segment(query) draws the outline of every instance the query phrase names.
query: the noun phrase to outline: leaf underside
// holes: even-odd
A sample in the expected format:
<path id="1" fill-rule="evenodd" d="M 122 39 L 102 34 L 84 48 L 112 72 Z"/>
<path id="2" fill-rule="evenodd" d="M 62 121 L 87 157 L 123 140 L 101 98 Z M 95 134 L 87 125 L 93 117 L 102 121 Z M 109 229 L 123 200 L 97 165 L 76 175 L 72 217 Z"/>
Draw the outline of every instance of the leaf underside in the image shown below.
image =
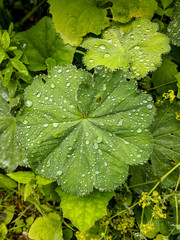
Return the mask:
<path id="1" fill-rule="evenodd" d="M 65 192 L 59 187 L 56 190 L 59 195 L 61 198 L 61 207 L 63 211 L 63 217 L 68 218 L 73 224 L 75 226 L 81 231 L 83 232 L 88 230 L 94 223 L 96 221 L 100 218 L 107 214 L 107 207 L 109 200 L 113 197 L 114 193 L 115 192 L 100 192 L 96 190 L 95 190 L 89 195 L 84 197 L 80 197 L 80 199 L 78 196 L 69 194 Z"/>
<path id="2" fill-rule="evenodd" d="M 176 112 L 180 112 L 180 107 L 178 103 L 171 104 L 166 102 L 157 108 L 157 114 L 156 118 L 151 127 L 152 132 L 154 141 L 154 146 L 153 151 L 151 156 L 152 164 L 154 171 L 155 175 L 161 178 L 165 174 L 172 168 L 179 163 L 180 155 L 180 121 L 176 120 Z M 166 187 L 174 187 L 178 179 L 178 171 L 174 172 L 163 181 Z"/>
<path id="3" fill-rule="evenodd" d="M 29 153 L 28 155 L 31 166 L 39 173 L 46 177 L 57 179 L 63 189 L 71 193 L 82 195 L 87 194 L 93 190 L 93 187 L 102 191 L 111 191 L 125 181 L 128 173 L 128 164 L 136 164 L 141 163 L 147 160 L 152 148 L 152 140 L 151 135 L 147 129 L 152 121 L 155 110 L 152 101 L 152 97 L 144 93 L 137 90 L 135 82 L 126 80 L 127 75 L 121 70 L 115 71 L 113 73 L 102 67 L 97 68 L 93 75 L 83 70 L 78 70 L 72 66 L 62 67 L 58 66 L 51 70 L 48 76 L 44 76 L 46 83 L 41 80 L 42 76 L 40 76 L 26 89 L 25 96 L 25 106 L 18 117 L 19 133 L 19 137 Z"/>
<path id="4" fill-rule="evenodd" d="M 94 0 L 67 0 L 69 1 L 64 0 L 58 1 L 60 0 L 48 0 L 50 7 L 50 12 L 52 13 L 53 19 L 57 32 L 61 34 L 65 44 L 69 43 L 70 45 L 75 46 L 79 46 L 82 41 L 82 37 L 86 35 L 87 33 L 91 32 L 96 34 L 100 34 L 102 30 L 110 25 L 109 20 L 106 16 L 107 14 L 107 10 L 102 8 L 98 7 L 98 3 L 104 1 Z"/>
<path id="5" fill-rule="evenodd" d="M 166 53 L 170 51 L 169 41 L 167 37 L 163 34 L 157 32 L 158 26 L 156 23 L 152 23 L 147 19 L 142 18 L 134 21 L 130 23 L 116 27 L 112 27 L 104 31 L 102 35 L 102 39 L 96 38 L 86 38 L 81 46 L 88 50 L 84 57 L 84 62 L 88 69 L 91 69 L 99 65 L 103 65 L 113 70 L 121 67 L 124 71 L 130 71 L 135 78 L 139 79 L 145 77 L 149 71 L 155 71 L 157 67 L 161 65 L 161 54 Z"/>

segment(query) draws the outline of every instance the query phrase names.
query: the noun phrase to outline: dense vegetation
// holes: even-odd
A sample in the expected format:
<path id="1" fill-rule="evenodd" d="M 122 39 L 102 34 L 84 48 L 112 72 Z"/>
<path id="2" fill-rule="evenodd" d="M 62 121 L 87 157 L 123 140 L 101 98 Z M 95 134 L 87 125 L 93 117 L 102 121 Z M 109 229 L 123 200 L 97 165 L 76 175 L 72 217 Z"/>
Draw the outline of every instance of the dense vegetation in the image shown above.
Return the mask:
<path id="1" fill-rule="evenodd" d="M 37 240 L 113 240 L 117 239 L 126 240 L 180 240 L 180 177 L 179 173 L 180 159 L 180 76 L 179 70 L 180 60 L 180 0 L 128 0 L 75 0 L 35 0 L 31 1 L 11 0 L 6 1 L 0 0 L 0 197 L 0 240 L 28 239 Z"/>

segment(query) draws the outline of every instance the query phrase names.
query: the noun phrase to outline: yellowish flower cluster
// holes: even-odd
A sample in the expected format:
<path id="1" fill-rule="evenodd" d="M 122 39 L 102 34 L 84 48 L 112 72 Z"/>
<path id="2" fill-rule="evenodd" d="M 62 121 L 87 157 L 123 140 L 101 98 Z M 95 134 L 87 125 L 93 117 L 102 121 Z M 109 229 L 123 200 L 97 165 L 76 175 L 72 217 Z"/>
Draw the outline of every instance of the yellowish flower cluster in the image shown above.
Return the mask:
<path id="1" fill-rule="evenodd" d="M 165 204 L 164 206 L 164 201 L 157 191 L 154 191 L 151 196 L 146 192 L 143 192 L 142 195 L 141 199 L 139 201 L 139 205 L 143 207 L 142 208 L 149 206 L 150 206 L 151 203 L 155 204 L 153 206 L 153 217 L 158 218 L 158 217 L 162 218 L 166 218 L 166 214 L 163 214 L 163 212 L 166 208 Z"/>
<path id="2" fill-rule="evenodd" d="M 141 224 L 140 227 L 140 233 L 143 235 L 145 235 L 150 231 L 154 229 L 154 223 L 152 222 L 150 222 L 146 224 Z"/>
<path id="3" fill-rule="evenodd" d="M 126 215 L 126 213 L 120 218 L 121 217 L 114 219 L 113 220 L 113 228 L 116 230 L 121 231 L 121 235 L 122 234 L 127 232 L 129 228 L 133 228 L 135 223 L 135 218 L 130 216 Z"/>
<path id="4" fill-rule="evenodd" d="M 176 112 L 176 120 L 180 121 L 180 112 Z"/>
<path id="5" fill-rule="evenodd" d="M 162 98 L 163 96 L 164 100 L 169 100 L 171 104 L 173 102 L 176 96 L 175 95 L 173 90 L 168 90 L 168 93 L 163 93 Z"/>

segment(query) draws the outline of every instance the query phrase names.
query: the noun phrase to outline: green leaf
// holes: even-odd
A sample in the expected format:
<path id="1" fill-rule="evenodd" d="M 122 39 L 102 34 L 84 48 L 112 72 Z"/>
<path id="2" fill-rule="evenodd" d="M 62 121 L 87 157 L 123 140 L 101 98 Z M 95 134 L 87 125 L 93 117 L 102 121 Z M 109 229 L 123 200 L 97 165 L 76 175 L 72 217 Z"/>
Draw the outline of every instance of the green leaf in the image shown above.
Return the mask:
<path id="1" fill-rule="evenodd" d="M 4 31 L 2 35 L 2 39 L 1 40 L 3 49 L 7 49 L 9 47 L 10 43 L 10 37 L 8 32 L 6 31 Z"/>
<path id="2" fill-rule="evenodd" d="M 29 62 L 28 69 L 32 71 L 37 71 L 46 70 L 47 67 L 45 62 L 47 58 L 52 58 L 57 61 L 57 65 L 64 65 L 72 63 L 73 57 L 75 50 L 75 48 L 74 48 L 69 45 L 65 45 L 60 37 L 56 32 L 54 26 L 53 26 L 51 18 L 47 17 L 43 17 L 37 24 L 26 31 L 24 32 L 19 33 L 16 35 L 16 39 L 21 40 L 23 44 L 22 45 L 24 49 L 25 54 Z"/>
<path id="3" fill-rule="evenodd" d="M 143 192 L 149 192 L 157 182 L 156 180 L 160 180 L 158 178 L 154 176 L 152 166 L 148 163 L 144 163 L 143 165 L 137 166 L 131 166 L 130 169 L 129 175 L 131 175 L 130 181 L 130 185 L 133 190 L 134 191 L 139 194 L 140 194 Z M 153 183 L 150 183 L 151 182 Z"/>
<path id="4" fill-rule="evenodd" d="M 16 181 L 20 183 L 25 184 L 29 183 L 31 180 L 35 178 L 35 177 L 34 173 L 27 171 L 18 171 L 20 172 L 15 172 L 7 174 L 7 175 Z"/>
<path id="5" fill-rule="evenodd" d="M 154 107 L 152 101 L 152 97 L 136 89 L 135 81 L 126 80 L 127 75 L 121 70 L 116 71 L 113 73 L 103 68 L 97 68 L 94 75 L 80 69 L 78 70 L 73 66 L 62 67 L 58 66 L 51 70 L 48 75 L 42 77 L 46 82 L 41 81 L 42 76 L 34 80 L 31 86 L 27 87 L 25 93 L 25 105 L 18 117 L 19 132 L 19 136 L 25 148 L 27 148 L 29 161 L 33 169 L 43 176 L 50 178 L 56 178 L 62 188 L 71 193 L 75 193 L 81 195 L 87 194 L 93 190 L 93 187 L 103 190 L 112 190 L 124 182 L 127 176 L 128 164 L 136 164 L 141 163 L 147 160 L 151 151 L 152 145 L 151 135 L 147 129 L 152 121 L 154 114 Z"/>
<path id="6" fill-rule="evenodd" d="M 178 93 L 177 96 L 180 100 L 180 71 L 179 73 L 175 75 L 175 76 L 178 81 L 177 85 L 178 89 Z"/>
<path id="7" fill-rule="evenodd" d="M 171 58 L 166 56 L 163 58 L 162 65 L 153 73 L 152 74 L 152 80 L 154 87 L 158 88 L 155 90 L 161 95 L 171 89 L 172 90 L 177 91 L 177 88 L 175 80 L 175 76 L 178 72 L 177 70 L 177 66 L 174 62 L 173 63 Z M 174 81 L 174 83 L 170 83 L 173 81 Z"/>
<path id="8" fill-rule="evenodd" d="M 157 114 L 156 118 L 151 127 L 152 132 L 154 141 L 154 148 L 151 157 L 152 165 L 154 172 L 154 174 L 160 178 L 176 165 L 179 161 L 180 157 L 180 121 L 176 120 L 176 112 L 179 112 L 180 108 L 179 103 L 175 103 L 171 104 L 166 102 L 162 105 L 157 108 Z M 178 179 L 178 170 L 169 175 L 162 183 L 163 183 L 165 187 L 174 187 Z"/>
<path id="9" fill-rule="evenodd" d="M 13 71 L 14 71 L 12 66 L 8 67 L 6 67 L 2 72 L 4 76 L 3 75 L 2 82 L 4 87 L 8 86 L 9 82 L 10 82 Z"/>
<path id="10" fill-rule="evenodd" d="M 130 21 L 133 18 L 138 18 L 142 17 L 150 19 L 152 19 L 152 18 L 157 7 L 158 6 L 156 1 L 154 0 L 147 0 L 149 1 L 143 0 L 135 0 L 137 1 L 131 0 L 120 0 L 122 1 L 116 0 L 111 0 L 112 3 L 113 1 L 113 6 L 111 9 L 113 16 L 113 20 L 118 21 L 122 23 L 126 23 Z"/>
<path id="11" fill-rule="evenodd" d="M 37 175 L 36 178 L 36 183 L 40 185 L 46 185 L 51 183 L 57 180 L 52 179 L 48 179 L 43 177 L 39 175 Z"/>
<path id="12" fill-rule="evenodd" d="M 63 211 L 63 216 L 64 218 L 68 218 L 79 230 L 83 232 L 89 229 L 97 220 L 105 215 L 107 215 L 107 207 L 108 203 L 113 196 L 114 196 L 114 192 L 100 192 L 96 190 L 92 193 L 86 197 L 80 198 L 78 196 L 69 194 L 65 192 L 59 187 L 56 190 L 59 195 L 61 198 L 61 205 L 60 205 Z"/>
<path id="13" fill-rule="evenodd" d="M 170 23 L 167 30 L 168 31 L 168 35 L 172 43 L 173 44 L 179 46 L 180 46 L 180 26 L 179 28 L 180 24 L 180 1 L 178 0 L 177 0 L 174 6 L 173 12 L 172 16 L 173 15 L 172 21 Z"/>
<path id="14" fill-rule="evenodd" d="M 161 0 L 164 10 L 165 9 L 174 1 L 172 0 Z"/>
<path id="15" fill-rule="evenodd" d="M 37 218 L 33 224 L 31 225 L 30 230 L 28 235 L 29 237 L 30 238 L 34 240 L 63 240 L 62 235 L 62 221 L 59 214 L 53 212 L 38 218 Z"/>
<path id="16" fill-rule="evenodd" d="M 24 201 L 26 201 L 28 196 L 31 194 L 32 189 L 35 184 L 36 183 L 32 180 L 33 181 L 29 181 L 28 184 L 27 182 L 24 188 Z"/>
<path id="17" fill-rule="evenodd" d="M 16 58 L 11 58 L 10 60 L 14 68 L 15 68 L 21 73 L 25 74 L 27 77 L 29 73 L 28 72 L 28 71 L 26 67 L 21 61 Z"/>
<path id="18" fill-rule="evenodd" d="M 24 152 L 21 147 L 19 140 L 16 134 L 17 128 L 16 122 L 15 118 L 11 115 L 9 106 L 5 99 L 1 96 L 0 97 L 0 147 L 0 167 L 3 168 L 8 171 L 13 171 L 17 166 L 20 163 L 24 160 Z M 2 87 L 0 84 L 0 89 L 2 89 Z"/>
<path id="19" fill-rule="evenodd" d="M 166 53 L 170 51 L 169 40 L 165 35 L 161 33 L 157 33 L 158 24 L 150 22 L 148 19 L 138 19 L 128 24 L 122 25 L 118 28 L 113 27 L 103 32 L 102 39 L 94 38 L 89 38 L 85 39 L 81 46 L 88 50 L 84 57 L 84 62 L 88 69 L 92 69 L 94 67 L 99 65 L 103 65 L 113 70 L 119 68 L 121 68 L 126 71 L 130 70 L 135 77 L 139 79 L 146 76 L 149 71 L 153 71 L 161 65 L 161 54 Z"/>
<path id="20" fill-rule="evenodd" d="M 164 13 L 166 16 L 171 17 L 172 17 L 173 12 L 173 8 L 169 8 L 165 10 Z"/>
<path id="21" fill-rule="evenodd" d="M 57 32 L 60 33 L 66 45 L 68 43 L 74 46 L 79 46 L 82 41 L 82 37 L 91 32 L 97 34 L 97 35 L 101 33 L 101 30 L 109 26 L 109 21 L 107 17 L 107 10 L 102 8 L 97 5 L 101 2 L 106 2 L 108 1 L 92 0 L 67 0 L 69 1 L 64 0 L 58 1 L 60 0 L 48 0 L 50 7 L 50 11 L 53 17 L 53 21 Z"/>
<path id="22" fill-rule="evenodd" d="M 5 53 L 3 50 L 0 50 L 0 65 L 2 63 L 3 59 L 4 59 L 6 54 Z"/>
<path id="23" fill-rule="evenodd" d="M 0 230 L 1 236 L 0 237 L 3 237 L 1 238 L 2 240 L 5 239 L 8 232 L 8 230 L 5 224 L 3 223 L 1 223 L 0 226 Z"/>
<path id="24" fill-rule="evenodd" d="M 15 206 L 13 205 L 9 206 L 3 211 L 3 215 L 4 213 L 6 217 L 4 221 L 4 222 L 6 225 L 10 223 L 12 221 L 14 214 L 15 210 Z"/>
<path id="25" fill-rule="evenodd" d="M 1 172 L 0 174 L 0 188 L 6 188 L 10 189 L 15 188 L 17 187 L 17 183 L 5 175 L 4 176 Z"/>

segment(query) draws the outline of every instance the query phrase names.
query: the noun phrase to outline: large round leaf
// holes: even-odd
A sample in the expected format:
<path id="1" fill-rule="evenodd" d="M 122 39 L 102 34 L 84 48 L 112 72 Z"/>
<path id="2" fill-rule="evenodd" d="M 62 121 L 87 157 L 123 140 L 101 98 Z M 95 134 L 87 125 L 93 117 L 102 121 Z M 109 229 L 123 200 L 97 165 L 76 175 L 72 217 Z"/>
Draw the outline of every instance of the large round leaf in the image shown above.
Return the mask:
<path id="1" fill-rule="evenodd" d="M 121 70 L 116 71 L 112 73 L 104 69 L 97 69 L 94 75 L 82 70 L 77 70 L 72 66 L 66 67 L 56 67 L 50 71 L 48 76 L 42 76 L 46 83 L 42 81 L 41 76 L 34 80 L 33 84 L 26 89 L 25 96 L 25 106 L 18 117 L 20 138 L 22 142 L 28 150 L 30 163 L 37 172 L 47 177 L 56 178 L 61 185 L 66 191 L 83 195 L 89 193 L 94 187 L 100 190 L 111 190 L 123 183 L 127 176 L 128 170 L 128 164 L 136 164 L 141 163 L 147 160 L 152 149 L 152 139 L 148 129 L 154 115 L 154 108 L 151 97 L 143 92 L 137 90 L 135 82 L 126 80 L 127 75 Z"/>

